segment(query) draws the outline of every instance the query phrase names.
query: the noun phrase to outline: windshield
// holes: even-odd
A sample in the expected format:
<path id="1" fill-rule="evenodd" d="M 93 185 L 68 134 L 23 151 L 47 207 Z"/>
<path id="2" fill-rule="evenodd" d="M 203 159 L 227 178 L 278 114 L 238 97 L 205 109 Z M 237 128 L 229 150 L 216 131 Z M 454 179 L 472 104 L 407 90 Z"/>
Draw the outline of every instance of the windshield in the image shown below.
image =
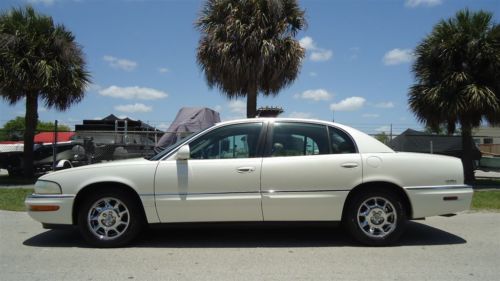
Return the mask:
<path id="1" fill-rule="evenodd" d="M 169 154 L 172 150 L 176 149 L 179 145 L 188 141 L 202 132 L 197 132 L 199 133 L 193 133 L 184 138 L 178 140 L 173 144 L 165 148 L 155 155 L 148 159 L 151 161 L 155 161 L 159 160 L 165 156 L 165 155 Z"/>

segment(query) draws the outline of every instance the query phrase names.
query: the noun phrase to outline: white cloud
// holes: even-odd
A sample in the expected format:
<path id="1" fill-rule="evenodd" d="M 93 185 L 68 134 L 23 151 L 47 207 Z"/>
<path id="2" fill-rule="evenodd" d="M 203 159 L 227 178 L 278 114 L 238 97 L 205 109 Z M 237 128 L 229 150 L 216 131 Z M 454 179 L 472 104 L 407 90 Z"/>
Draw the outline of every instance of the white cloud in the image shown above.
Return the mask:
<path id="1" fill-rule="evenodd" d="M 97 92 L 101 90 L 103 88 L 100 85 L 96 84 L 87 84 L 86 88 L 85 90 L 89 92 Z"/>
<path id="2" fill-rule="evenodd" d="M 158 124 L 154 127 L 160 130 L 166 131 L 169 128 L 170 124 L 164 123 L 163 122 Z"/>
<path id="3" fill-rule="evenodd" d="M 363 97 L 350 97 L 343 100 L 338 103 L 334 103 L 330 105 L 330 109 L 334 111 L 354 111 L 359 109 L 363 107 L 363 106 L 366 101 Z"/>
<path id="4" fill-rule="evenodd" d="M 213 109 L 214 110 L 218 112 L 219 112 L 223 109 L 221 105 L 215 105 Z"/>
<path id="5" fill-rule="evenodd" d="M 390 126 L 385 125 L 387 126 L 382 126 L 375 129 L 376 132 L 390 132 Z"/>
<path id="6" fill-rule="evenodd" d="M 309 76 L 314 77 L 318 76 L 319 75 L 315 72 L 311 72 L 310 71 Z"/>
<path id="7" fill-rule="evenodd" d="M 246 114 L 246 104 L 244 101 L 240 100 L 233 100 L 229 102 L 228 105 L 229 108 L 232 113 Z"/>
<path id="8" fill-rule="evenodd" d="M 138 65 L 137 62 L 126 59 L 117 58 L 112 56 L 107 55 L 103 57 L 104 61 L 108 62 L 111 67 L 127 71 L 131 71 L 135 69 Z"/>
<path id="9" fill-rule="evenodd" d="M 333 95 L 327 91 L 323 89 L 316 89 L 312 90 L 307 90 L 300 94 L 297 94 L 293 97 L 303 99 L 316 101 L 327 100 L 331 99 Z"/>
<path id="10" fill-rule="evenodd" d="M 383 61 L 385 65 L 396 65 L 413 61 L 414 57 L 414 55 L 413 50 L 409 49 L 400 49 L 396 48 L 396 49 L 391 50 L 386 53 L 383 58 Z"/>
<path id="11" fill-rule="evenodd" d="M 360 51 L 360 47 L 351 47 L 349 50 L 351 54 L 349 58 L 350 60 L 354 60 L 358 59 L 358 55 Z"/>
<path id="12" fill-rule="evenodd" d="M 394 108 L 394 103 L 389 101 L 390 102 L 380 102 L 374 105 L 376 106 L 374 107 L 387 109 L 390 108 Z"/>
<path id="13" fill-rule="evenodd" d="M 368 113 L 364 113 L 366 114 L 362 114 L 362 117 L 365 118 L 377 118 L 381 116 L 378 114 Z"/>
<path id="14" fill-rule="evenodd" d="M 138 112 L 151 112 L 153 107 L 145 105 L 141 103 L 134 103 L 136 104 L 119 105 L 115 106 L 114 109 L 121 112 L 133 113 Z"/>
<path id="15" fill-rule="evenodd" d="M 299 40 L 299 45 L 307 50 L 312 50 L 317 48 L 312 38 L 308 36 L 305 37 Z"/>
<path id="16" fill-rule="evenodd" d="M 293 111 L 295 112 L 291 112 L 288 116 L 290 118 L 298 118 L 307 119 L 312 118 L 312 114 L 311 113 L 303 112 L 299 112 Z"/>
<path id="17" fill-rule="evenodd" d="M 160 99 L 168 97 L 167 93 L 162 91 L 150 88 L 134 86 L 135 87 L 119 87 L 114 85 L 104 89 L 98 91 L 100 95 L 107 96 L 115 98 L 132 99 L 136 99 L 149 100 Z"/>
<path id="18" fill-rule="evenodd" d="M 439 5 L 443 3 L 443 0 L 406 0 L 405 5 L 405 6 L 413 8 L 420 6 L 425 6 L 430 7 Z"/>
<path id="19" fill-rule="evenodd" d="M 34 4 L 43 4 L 47 6 L 53 5 L 56 1 L 57 0 L 30 0 L 27 2 Z"/>
<path id="20" fill-rule="evenodd" d="M 167 73 L 171 71 L 167 68 L 163 67 L 159 68 L 158 67 L 158 72 L 163 73 Z"/>
<path id="21" fill-rule="evenodd" d="M 312 51 L 310 58 L 311 60 L 316 62 L 321 61 L 326 61 L 331 59 L 333 55 L 333 52 L 330 50 L 315 50 L 317 51 Z"/>
<path id="22" fill-rule="evenodd" d="M 307 36 L 299 40 L 299 44 L 309 52 L 310 52 L 310 56 L 309 57 L 311 61 L 316 61 L 314 62 L 322 61 L 326 61 L 331 59 L 333 55 L 333 51 L 328 49 L 317 47 L 314 41 L 311 37 Z"/>

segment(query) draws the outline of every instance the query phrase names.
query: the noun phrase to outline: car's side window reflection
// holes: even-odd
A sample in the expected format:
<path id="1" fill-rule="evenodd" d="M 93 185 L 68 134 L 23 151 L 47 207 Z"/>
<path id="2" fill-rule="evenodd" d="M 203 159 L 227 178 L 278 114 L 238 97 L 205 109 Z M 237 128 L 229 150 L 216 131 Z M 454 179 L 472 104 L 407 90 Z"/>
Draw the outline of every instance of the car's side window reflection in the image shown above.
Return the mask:
<path id="1" fill-rule="evenodd" d="M 310 155 L 329 154 L 329 144 L 326 126 L 313 124 L 277 122 L 274 126 L 272 142 L 272 148 L 271 156 L 275 157 L 286 156 L 299 156 Z"/>
<path id="2" fill-rule="evenodd" d="M 257 146 L 259 137 L 262 127 L 262 123 L 250 123 L 248 124 L 239 124 L 231 125 L 216 129 L 200 137 L 189 144 L 191 153 L 190 156 L 191 159 L 220 159 L 243 158 L 248 158 L 257 157 Z"/>
<path id="3" fill-rule="evenodd" d="M 333 127 L 328 127 L 329 134 L 331 145 L 331 153 L 334 154 L 352 153 L 356 153 L 356 148 L 354 143 L 350 137 L 344 132 L 343 131 Z"/>

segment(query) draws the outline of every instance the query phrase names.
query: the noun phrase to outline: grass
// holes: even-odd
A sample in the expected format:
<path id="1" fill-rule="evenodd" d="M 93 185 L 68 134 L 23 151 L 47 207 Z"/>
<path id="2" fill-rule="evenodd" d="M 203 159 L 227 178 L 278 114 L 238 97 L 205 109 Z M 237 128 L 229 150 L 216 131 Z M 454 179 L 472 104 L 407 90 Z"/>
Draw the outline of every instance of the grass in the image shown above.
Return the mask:
<path id="1" fill-rule="evenodd" d="M 32 193 L 34 189 L 20 189 L 16 188 L 10 189 L 4 189 L 0 188 L 0 210 L 19 211 L 25 211 L 26 209 L 24 203 L 26 196 Z M 500 211 L 500 190 L 477 191 L 477 189 L 474 193 L 471 209 L 476 210 L 491 210 Z"/>
<path id="2" fill-rule="evenodd" d="M 500 190 L 488 191 L 477 191 L 477 189 L 474 193 L 472 204 L 471 208 L 475 210 L 500 210 Z"/>
<path id="3" fill-rule="evenodd" d="M 0 189 L 0 210 L 19 211 L 25 211 L 26 209 L 24 203 L 26 196 L 33 193 L 33 189 L 25 189 L 15 188 L 13 189 Z"/>

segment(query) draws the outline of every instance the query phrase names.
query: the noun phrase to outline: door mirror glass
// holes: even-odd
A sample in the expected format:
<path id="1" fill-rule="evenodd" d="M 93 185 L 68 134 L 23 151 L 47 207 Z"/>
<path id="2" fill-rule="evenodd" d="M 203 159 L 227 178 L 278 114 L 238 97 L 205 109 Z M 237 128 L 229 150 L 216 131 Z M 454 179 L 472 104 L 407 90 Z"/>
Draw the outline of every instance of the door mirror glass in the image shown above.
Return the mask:
<path id="1" fill-rule="evenodd" d="M 190 158 L 190 149 L 189 145 L 182 145 L 177 152 L 176 157 L 177 160 L 186 160 Z"/>

